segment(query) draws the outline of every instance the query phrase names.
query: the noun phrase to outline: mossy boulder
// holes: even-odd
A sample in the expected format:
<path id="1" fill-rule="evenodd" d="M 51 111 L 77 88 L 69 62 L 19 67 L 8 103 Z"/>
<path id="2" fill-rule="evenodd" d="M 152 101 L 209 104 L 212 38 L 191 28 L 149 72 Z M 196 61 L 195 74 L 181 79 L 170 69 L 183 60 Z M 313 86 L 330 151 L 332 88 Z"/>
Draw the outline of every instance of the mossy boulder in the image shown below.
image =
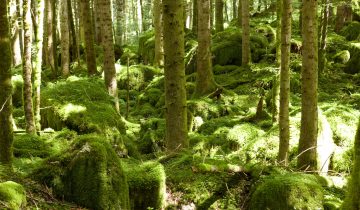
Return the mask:
<path id="1" fill-rule="evenodd" d="M 338 63 L 345 64 L 350 60 L 350 52 L 348 50 L 344 50 L 342 51 L 341 51 L 334 55 L 333 60 L 334 58 L 334 62 Z"/>
<path id="2" fill-rule="evenodd" d="M 104 81 L 98 78 L 80 78 L 72 76 L 65 80 L 62 80 L 55 83 L 49 83 L 46 87 L 42 89 L 42 104 L 41 117 L 42 115 L 41 123 L 43 128 L 51 127 L 55 130 L 60 130 L 65 127 L 76 131 L 81 134 L 94 132 L 103 134 L 114 135 L 125 132 L 125 128 L 124 123 L 121 118 L 114 109 L 113 98 L 108 95 L 104 86 Z"/>
<path id="3" fill-rule="evenodd" d="M 129 75 L 127 75 L 127 67 L 125 66 L 121 66 L 120 72 L 118 76 L 118 88 L 122 90 L 126 90 L 128 88 L 128 84 L 130 90 L 135 90 L 139 91 L 144 89 L 153 78 L 160 73 L 160 70 L 151 66 L 141 65 L 134 65 L 129 67 Z"/>
<path id="4" fill-rule="evenodd" d="M 53 188 L 56 195 L 65 199 L 76 203 L 91 209 L 130 209 L 127 179 L 123 169 L 121 161 L 110 144 L 107 139 L 101 136 L 93 135 L 85 135 L 77 137 L 68 150 L 64 151 L 61 155 L 52 157 L 46 161 L 47 162 L 32 175 L 42 182 Z"/>
<path id="5" fill-rule="evenodd" d="M 144 120 L 141 122 L 141 126 L 139 134 L 140 134 L 139 150 L 143 153 L 148 154 L 146 153 L 158 152 L 162 150 L 163 150 L 165 144 L 164 139 L 165 141 L 165 119 L 157 118 L 151 118 Z"/>
<path id="6" fill-rule="evenodd" d="M 131 209 L 136 210 L 158 209 L 162 209 L 165 207 L 166 191 L 166 185 L 165 181 L 166 177 L 163 165 L 153 161 L 143 162 L 133 160 L 128 162 L 127 160 L 124 168 L 128 179 L 130 202 Z"/>
<path id="7" fill-rule="evenodd" d="M 267 178 L 260 184 L 256 188 L 254 192 L 251 197 L 250 204 L 250 210 L 258 210 L 262 209 L 275 210 L 310 209 L 323 209 L 323 201 L 324 199 L 322 186 L 320 185 L 318 180 L 315 176 L 311 175 L 301 174 L 284 174 L 280 175 L 277 175 Z"/>
<path id="8" fill-rule="evenodd" d="M 15 135 L 13 144 L 14 150 L 14 156 L 17 157 L 46 157 L 50 156 L 51 152 L 51 148 L 50 145 L 45 142 L 45 140 L 35 135 L 26 134 L 22 135 Z"/>
<path id="9" fill-rule="evenodd" d="M 7 209 L 14 210 L 23 209 L 26 205 L 26 194 L 25 190 L 23 186 L 17 183 L 11 181 L 7 181 L 7 182 L 0 183 L 0 208 L 3 209 Z"/>
<path id="10" fill-rule="evenodd" d="M 360 43 L 352 43 L 351 46 L 350 52 L 351 56 L 350 60 L 347 63 L 344 70 L 347 73 L 351 74 L 355 74 L 360 72 Z"/>

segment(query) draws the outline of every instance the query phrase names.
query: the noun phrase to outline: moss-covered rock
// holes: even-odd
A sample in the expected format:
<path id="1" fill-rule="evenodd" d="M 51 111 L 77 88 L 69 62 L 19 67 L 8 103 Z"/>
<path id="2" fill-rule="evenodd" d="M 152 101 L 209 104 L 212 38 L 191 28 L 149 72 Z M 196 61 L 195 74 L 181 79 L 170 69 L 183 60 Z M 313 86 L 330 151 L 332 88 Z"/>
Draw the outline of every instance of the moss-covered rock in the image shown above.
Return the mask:
<path id="1" fill-rule="evenodd" d="M 51 149 L 50 145 L 46 143 L 44 139 L 40 138 L 39 136 L 26 134 L 24 135 L 15 135 L 14 140 L 13 146 L 14 148 L 14 156 L 17 157 L 48 157 L 51 153 Z"/>
<path id="2" fill-rule="evenodd" d="M 53 188 L 56 195 L 62 197 L 66 200 L 71 201 L 91 209 L 130 209 L 128 187 L 126 176 L 123 170 L 121 161 L 109 143 L 104 137 L 93 135 L 86 135 L 84 136 L 79 136 L 72 144 L 68 150 L 64 151 L 61 155 L 52 157 L 45 162 L 47 163 L 36 171 L 33 176 Z"/>
<path id="3" fill-rule="evenodd" d="M 351 46 L 350 52 L 351 56 L 350 60 L 347 63 L 344 70 L 346 73 L 355 74 L 360 72 L 360 43 L 352 43 Z"/>
<path id="4" fill-rule="evenodd" d="M 165 141 L 164 143 L 165 137 L 165 119 L 155 118 L 150 118 L 141 122 L 141 128 L 139 133 L 140 135 L 139 149 L 141 152 L 146 154 L 154 152 L 158 152 L 164 149 Z"/>
<path id="5" fill-rule="evenodd" d="M 120 72 L 118 76 L 118 85 L 119 89 L 123 90 L 127 90 L 128 84 L 130 90 L 135 90 L 139 91 L 144 89 L 153 78 L 160 73 L 160 70 L 151 66 L 141 65 L 134 65 L 130 67 L 129 68 L 129 74 L 128 76 L 127 73 L 127 67 L 125 66 L 121 66 Z M 129 84 L 128 82 L 128 77 L 129 75 Z"/>
<path id="6" fill-rule="evenodd" d="M 0 208 L 3 209 L 7 209 L 14 210 L 23 209 L 26 205 L 26 194 L 25 190 L 23 186 L 17 183 L 11 181 L 7 181 L 7 182 L 0 183 Z"/>
<path id="7" fill-rule="evenodd" d="M 338 63 L 345 64 L 350 60 L 350 52 L 348 50 L 344 50 L 342 51 L 341 51 L 334 55 L 333 60 L 334 58 L 334 62 Z"/>
<path id="8" fill-rule="evenodd" d="M 130 202 L 131 209 L 137 210 L 158 209 L 162 209 L 165 207 L 166 191 L 166 186 L 165 181 L 166 177 L 164 167 L 160 164 L 156 162 L 151 161 L 147 162 L 142 162 L 133 160 L 128 162 L 127 160 L 124 168 L 128 179 Z"/>
<path id="9" fill-rule="evenodd" d="M 80 133 L 90 133 L 95 132 L 104 134 L 115 135 L 125 132 L 125 126 L 120 116 L 116 112 L 113 106 L 113 99 L 107 94 L 103 80 L 96 78 L 86 78 L 70 77 L 66 80 L 59 81 L 55 83 L 49 83 L 46 87 L 42 89 L 42 106 L 46 108 L 41 110 L 41 123 L 43 128 L 51 127 L 55 130 L 60 130 L 65 127 L 76 131 Z"/>
<path id="10" fill-rule="evenodd" d="M 284 174 L 267 178 L 260 184 L 256 188 L 251 198 L 250 205 L 249 209 L 258 210 L 262 209 L 277 210 L 307 209 L 323 209 L 323 200 L 324 200 L 322 187 L 315 176 L 303 174 Z"/>

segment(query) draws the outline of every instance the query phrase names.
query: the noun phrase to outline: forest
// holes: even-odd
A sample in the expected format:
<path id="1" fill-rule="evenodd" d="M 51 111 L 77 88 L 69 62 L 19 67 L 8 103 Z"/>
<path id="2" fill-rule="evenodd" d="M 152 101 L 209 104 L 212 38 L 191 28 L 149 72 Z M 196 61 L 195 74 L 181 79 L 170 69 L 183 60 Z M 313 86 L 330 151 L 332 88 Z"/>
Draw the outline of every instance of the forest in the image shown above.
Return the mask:
<path id="1" fill-rule="evenodd" d="M 297 209 L 322 210 L 360 210 L 360 1 L 355 0 L 93 0 L 0 0 L 0 209 L 17 209 L 172 210 L 236 209 L 251 210 L 293 210 Z"/>

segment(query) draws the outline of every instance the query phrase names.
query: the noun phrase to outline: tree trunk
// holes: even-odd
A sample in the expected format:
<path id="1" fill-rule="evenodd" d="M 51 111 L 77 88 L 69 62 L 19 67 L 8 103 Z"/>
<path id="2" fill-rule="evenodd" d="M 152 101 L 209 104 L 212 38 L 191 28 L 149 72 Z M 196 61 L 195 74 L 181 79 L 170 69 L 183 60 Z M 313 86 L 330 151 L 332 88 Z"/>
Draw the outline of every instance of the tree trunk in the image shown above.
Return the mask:
<path id="1" fill-rule="evenodd" d="M 215 0 L 216 3 L 215 8 L 215 28 L 216 32 L 219 32 L 224 30 L 224 4 L 223 0 Z"/>
<path id="2" fill-rule="evenodd" d="M 216 87 L 215 82 L 213 76 L 211 60 L 211 52 L 210 48 L 211 42 L 210 19 L 210 0 L 198 0 L 198 28 L 199 26 L 198 33 L 198 37 L 197 60 L 197 71 L 196 86 L 194 94 L 194 97 L 199 97 L 210 93 L 214 91 Z"/>
<path id="3" fill-rule="evenodd" d="M 89 76 L 93 75 L 97 73 L 96 64 L 96 59 L 94 47 L 94 34 L 90 12 L 90 8 L 89 1 L 87 0 L 80 0 L 81 17 L 83 18 L 81 22 L 84 28 L 85 47 L 86 55 L 86 61 L 87 65 L 88 73 Z"/>
<path id="4" fill-rule="evenodd" d="M 45 6 L 44 27 L 45 32 L 44 37 L 44 45 L 43 56 L 45 65 L 51 68 L 52 72 L 55 77 L 57 73 L 55 67 L 55 63 L 54 56 L 55 58 L 54 51 L 54 46 L 55 34 L 53 30 L 53 18 L 55 18 L 55 14 L 53 13 L 52 6 L 52 1 L 54 0 L 45 0 Z"/>
<path id="5" fill-rule="evenodd" d="M 94 38 L 95 42 L 97 45 L 101 45 L 102 39 L 102 30 L 100 18 L 100 13 L 98 6 L 97 8 L 98 2 L 96 2 L 100 0 L 93 0 L 92 3 L 93 3 L 92 10 L 92 16 L 91 14 L 92 19 L 92 23 L 94 34 Z"/>
<path id="6" fill-rule="evenodd" d="M 301 125 L 300 137 L 298 153 L 299 153 L 298 160 L 298 168 L 303 169 L 308 169 L 312 171 L 317 170 L 317 154 L 316 149 L 317 143 L 318 121 L 317 98 L 318 70 L 318 51 L 317 44 L 318 46 L 317 33 L 317 0 L 309 0 L 303 2 L 303 47 L 302 70 L 302 78 L 301 82 L 302 92 L 302 102 Z"/>
<path id="7" fill-rule="evenodd" d="M 322 5 L 323 3 L 323 12 L 320 30 L 319 49 L 319 73 L 323 72 L 324 69 L 326 64 L 326 42 L 327 32 L 329 17 L 329 1 L 327 0 L 323 0 Z"/>
<path id="8" fill-rule="evenodd" d="M 137 0 L 136 9 L 137 7 L 137 20 L 138 30 L 139 34 L 143 32 L 143 22 L 142 18 L 143 20 L 142 13 L 142 0 Z"/>
<path id="9" fill-rule="evenodd" d="M 359 210 L 360 208 L 360 122 L 359 122 L 355 138 L 354 147 L 354 152 L 353 167 L 351 173 L 351 177 L 349 181 L 348 180 L 347 189 L 348 189 L 346 197 L 343 203 L 343 205 L 341 209 L 352 210 Z"/>
<path id="10" fill-rule="evenodd" d="M 34 54 L 35 54 L 34 61 L 34 92 L 35 90 L 34 99 L 34 113 L 36 128 L 37 132 L 41 130 L 41 126 L 40 121 L 41 121 L 40 110 L 40 101 L 41 97 L 40 93 L 41 87 L 41 79 L 42 65 L 43 45 L 44 27 L 43 23 L 44 17 L 44 1 L 42 0 L 35 0 L 35 15 L 36 23 L 35 27 L 37 32 L 35 35 Z"/>
<path id="11" fill-rule="evenodd" d="M 124 44 L 124 37 L 126 20 L 125 3 L 127 1 L 123 0 L 116 0 L 116 22 L 115 39 L 115 43 L 120 46 Z M 155 23 L 155 20 L 154 21 Z"/>
<path id="12" fill-rule="evenodd" d="M 18 17 L 17 10 L 16 0 L 11 0 L 10 3 L 10 9 L 11 29 L 12 32 L 11 37 L 12 57 L 12 62 L 13 66 L 17 66 L 21 64 L 22 62 L 22 54 L 20 42 L 20 36 L 22 32 L 19 25 L 18 19 L 21 19 L 21 17 Z"/>
<path id="13" fill-rule="evenodd" d="M 214 1 L 216 0 L 210 0 L 210 5 L 211 9 L 210 16 L 210 25 L 211 31 L 214 27 L 214 15 L 215 17 L 214 12 Z"/>
<path id="14" fill-rule="evenodd" d="M 162 0 L 154 0 L 153 3 L 153 11 L 154 21 L 155 41 L 155 51 L 154 62 L 154 66 L 161 67 L 164 65 L 164 57 L 163 40 L 163 36 L 162 17 L 162 9 L 161 11 L 162 5 Z"/>
<path id="15" fill-rule="evenodd" d="M 118 98 L 117 85 L 115 65 L 114 44 L 112 28 L 111 8 L 111 4 L 110 0 L 98 0 L 98 5 L 100 20 L 100 24 L 102 28 L 102 45 L 104 53 L 104 62 L 103 69 L 105 77 L 105 85 L 109 94 L 114 98 L 115 104 L 115 108 L 118 113 L 120 113 Z"/>
<path id="16" fill-rule="evenodd" d="M 353 21 L 352 20 L 352 13 L 351 0 L 347 0 L 343 2 L 342 2 L 337 6 L 337 10 L 335 22 L 335 32 L 340 32 L 343 27 L 344 27 L 345 23 Z"/>
<path id="17" fill-rule="evenodd" d="M 79 56 L 77 52 L 78 52 L 77 34 L 76 31 L 74 17 L 72 8 L 73 8 L 71 0 L 67 0 L 68 7 L 69 23 L 70 30 L 71 44 L 70 48 L 71 54 L 71 61 L 74 61 L 78 60 L 78 56 Z"/>
<path id="18" fill-rule="evenodd" d="M 23 89 L 24 107 L 26 127 L 26 132 L 31 134 L 35 134 L 36 132 L 33 109 L 32 92 L 32 54 L 31 56 L 32 48 L 32 23 L 30 10 L 31 2 L 30 0 L 23 0 L 23 15 L 24 37 L 24 45 L 23 68 L 23 76 L 24 82 Z"/>
<path id="19" fill-rule="evenodd" d="M 278 159 L 279 163 L 286 166 L 288 164 L 290 131 L 289 114 L 290 88 L 290 54 L 291 28 L 292 6 L 292 0 L 283 0 L 282 7 L 281 30 L 281 58 L 280 81 L 280 97 L 279 120 L 279 137 L 280 143 L 279 148 Z"/>
<path id="20" fill-rule="evenodd" d="M 276 10 L 277 20 L 276 37 L 276 63 L 279 67 L 280 66 L 281 58 L 281 26 L 282 8 L 282 0 L 276 0 Z"/>
<path id="21" fill-rule="evenodd" d="M 237 4 L 237 0 L 232 0 L 232 5 L 233 3 L 232 7 L 233 11 L 233 19 L 236 19 L 237 17 L 237 11 L 238 13 Z"/>
<path id="22" fill-rule="evenodd" d="M 12 103 L 11 96 L 12 92 L 11 75 L 11 47 L 9 29 L 9 25 L 7 13 L 7 7 L 8 5 L 7 0 L 4 0 L 0 5 L 0 24 L 0 88 L 0 147 L 0 163 L 6 165 L 11 165 L 12 157 L 13 128 L 12 121 Z"/>
<path id="23" fill-rule="evenodd" d="M 198 0 L 193 0 L 193 21 L 192 30 L 194 34 L 197 34 L 198 32 L 198 2 L 197 4 Z"/>
<path id="24" fill-rule="evenodd" d="M 188 147 L 187 132 L 187 111 L 185 81 L 184 45 L 183 11 L 183 1 L 163 0 L 164 40 L 165 64 L 165 97 L 166 119 L 166 133 L 165 138 L 166 146 L 169 151 L 176 151 Z"/>
<path id="25" fill-rule="evenodd" d="M 249 64 L 250 62 L 250 23 L 249 25 L 250 20 L 249 15 L 250 17 L 249 10 L 249 0 L 241 0 L 242 2 L 242 46 L 242 65 L 245 66 Z"/>
<path id="26" fill-rule="evenodd" d="M 239 0 L 238 3 L 238 14 L 237 25 L 240 27 L 242 27 L 242 10 L 241 3 L 242 5 L 242 0 Z"/>
<path id="27" fill-rule="evenodd" d="M 19 41 L 21 54 L 22 56 L 24 51 L 23 40 L 23 23 L 21 10 L 22 8 L 21 9 L 21 4 L 20 0 L 16 0 L 16 11 L 18 19 L 19 35 Z"/>
<path id="28" fill-rule="evenodd" d="M 69 65 L 70 61 L 69 50 L 70 45 L 69 44 L 69 39 L 70 35 L 69 30 L 69 25 L 68 6 L 68 2 L 67 0 L 63 0 L 62 2 L 61 0 L 61 18 L 60 22 L 61 28 L 61 68 L 62 76 L 66 78 L 70 75 Z"/>

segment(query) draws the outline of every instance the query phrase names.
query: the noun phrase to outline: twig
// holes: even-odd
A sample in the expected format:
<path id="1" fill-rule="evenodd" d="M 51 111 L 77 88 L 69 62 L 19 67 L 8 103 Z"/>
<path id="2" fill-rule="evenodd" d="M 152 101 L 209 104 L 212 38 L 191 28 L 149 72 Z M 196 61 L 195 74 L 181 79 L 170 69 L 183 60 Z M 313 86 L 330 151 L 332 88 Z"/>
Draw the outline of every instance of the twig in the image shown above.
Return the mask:
<path id="1" fill-rule="evenodd" d="M 11 99 L 11 94 L 5 101 L 0 110 L 0 112 L 2 112 L 5 106 L 5 105 L 9 99 L 10 97 Z"/>

